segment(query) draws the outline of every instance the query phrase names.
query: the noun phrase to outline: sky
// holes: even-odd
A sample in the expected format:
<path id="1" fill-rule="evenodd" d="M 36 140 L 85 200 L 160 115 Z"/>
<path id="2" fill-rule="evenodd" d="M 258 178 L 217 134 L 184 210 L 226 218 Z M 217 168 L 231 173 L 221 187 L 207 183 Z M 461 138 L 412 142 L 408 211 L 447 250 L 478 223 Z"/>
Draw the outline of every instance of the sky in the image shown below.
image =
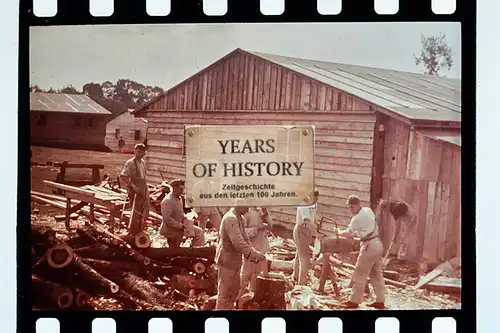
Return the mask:
<path id="1" fill-rule="evenodd" d="M 420 55 L 421 35 L 435 36 L 446 33 L 448 43 L 454 53 L 454 66 L 446 76 L 460 79 L 461 57 L 460 23 L 331 23 L 281 24 L 218 24 L 133 25 L 55 26 L 30 28 L 30 58 L 31 84 L 46 88 L 60 88 L 70 84 L 80 89 L 88 82 L 116 81 L 120 79 L 130 79 L 143 84 L 157 86 L 167 89 L 184 80 L 236 48 L 300 58 L 319 60 L 421 73 L 424 69 L 415 65 L 413 54 Z"/>

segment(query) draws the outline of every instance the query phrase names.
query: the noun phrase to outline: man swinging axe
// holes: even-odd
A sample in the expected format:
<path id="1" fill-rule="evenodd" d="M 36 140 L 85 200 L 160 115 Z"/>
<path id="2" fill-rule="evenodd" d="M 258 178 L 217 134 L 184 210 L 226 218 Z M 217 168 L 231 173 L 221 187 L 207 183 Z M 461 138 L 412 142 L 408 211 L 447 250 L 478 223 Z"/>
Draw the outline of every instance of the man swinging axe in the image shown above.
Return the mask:
<path id="1" fill-rule="evenodd" d="M 399 241 L 399 246 L 397 258 L 401 261 L 405 261 L 409 259 L 409 255 L 408 251 L 411 234 L 415 228 L 416 224 L 416 215 L 413 209 L 405 201 L 387 200 L 382 199 L 379 203 L 380 210 L 380 214 L 384 212 L 389 211 L 395 220 L 396 226 L 394 237 L 391 241 L 391 246 Z M 390 253 L 390 247 L 388 251 Z"/>
<path id="2" fill-rule="evenodd" d="M 150 205 L 149 191 L 146 176 L 146 166 L 143 159 L 146 153 L 146 146 L 143 144 L 136 144 L 134 148 L 135 156 L 127 161 L 120 175 L 120 181 L 127 186 L 127 189 L 129 198 L 132 202 L 132 213 L 130 219 L 130 226 L 129 233 L 135 236 L 143 230 L 145 220 L 149 217 Z"/>

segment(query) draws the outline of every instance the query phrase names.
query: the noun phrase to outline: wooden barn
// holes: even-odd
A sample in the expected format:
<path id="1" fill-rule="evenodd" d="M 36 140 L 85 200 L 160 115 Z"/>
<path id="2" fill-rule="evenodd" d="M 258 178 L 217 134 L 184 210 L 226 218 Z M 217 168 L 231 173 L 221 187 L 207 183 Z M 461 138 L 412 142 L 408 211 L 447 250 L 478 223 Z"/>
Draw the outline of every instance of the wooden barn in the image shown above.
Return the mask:
<path id="1" fill-rule="evenodd" d="M 380 198 L 403 199 L 412 205 L 418 213 L 418 231 L 412 241 L 411 252 L 415 258 L 435 262 L 460 255 L 461 194 L 461 81 L 418 74 L 278 56 L 237 49 L 135 111 L 135 115 L 148 119 L 148 176 L 151 181 L 161 182 L 160 172 L 170 179 L 185 176 L 184 125 L 192 124 L 205 125 L 241 125 L 312 124 L 316 126 L 315 180 L 320 193 L 318 215 L 335 219 L 339 226 L 346 226 L 350 219 L 345 199 L 351 194 L 358 194 L 365 205 L 374 206 Z M 296 208 L 291 207 L 276 207 L 273 216 L 277 222 L 291 229 L 295 221 Z M 392 219 L 387 216 L 381 221 L 386 248 L 394 231 Z M 325 232 L 334 228 L 333 223 L 326 222 L 322 225 Z"/>
<path id="2" fill-rule="evenodd" d="M 128 151 L 133 151 L 133 147 L 138 143 L 143 143 L 146 137 L 147 127 L 147 120 L 144 118 L 135 117 L 132 113 L 133 109 L 130 109 L 125 112 L 110 120 L 106 125 L 106 133 L 105 142 L 107 147 L 114 151 L 119 151 L 118 142 L 121 136 L 125 142 L 124 150 Z"/>
<path id="3" fill-rule="evenodd" d="M 78 94 L 66 94 L 52 93 L 30 92 L 30 135 L 31 145 L 48 146 L 64 148 L 106 150 L 105 143 L 106 124 L 107 118 L 111 113 L 87 96 Z"/>

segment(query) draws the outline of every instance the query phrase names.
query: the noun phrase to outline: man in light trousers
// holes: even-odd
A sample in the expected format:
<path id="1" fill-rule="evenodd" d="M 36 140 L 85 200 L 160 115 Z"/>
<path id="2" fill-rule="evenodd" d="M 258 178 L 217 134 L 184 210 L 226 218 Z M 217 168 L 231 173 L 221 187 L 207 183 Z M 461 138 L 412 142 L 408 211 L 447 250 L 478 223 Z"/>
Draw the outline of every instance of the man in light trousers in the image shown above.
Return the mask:
<path id="1" fill-rule="evenodd" d="M 245 228 L 245 232 L 249 238 L 254 249 L 264 254 L 269 251 L 270 246 L 267 235 L 267 231 L 272 227 L 273 223 L 272 219 L 266 208 L 254 207 L 250 207 L 244 218 Z M 240 297 L 244 293 L 248 285 L 250 286 L 249 290 L 255 293 L 256 279 L 259 274 L 266 276 L 268 273 L 267 260 L 255 263 L 244 257 L 241 275 Z"/>
<path id="2" fill-rule="evenodd" d="M 238 297 L 240 286 L 240 274 L 242 263 L 242 257 L 254 262 L 258 263 L 266 260 L 265 255 L 253 248 L 248 237 L 245 232 L 244 227 L 244 219 L 243 215 L 247 212 L 248 207 L 235 206 L 228 211 L 222 218 L 219 234 L 219 242 L 216 253 L 215 261 L 218 268 L 218 291 L 215 310 L 231 310 L 235 308 L 235 303 Z"/>
<path id="3" fill-rule="evenodd" d="M 297 207 L 296 224 L 293 231 L 293 238 L 296 245 L 296 255 L 294 261 L 294 271 L 291 278 L 299 285 L 306 285 L 308 282 L 308 272 L 310 265 L 311 257 L 309 252 L 309 248 L 317 231 L 315 222 L 316 218 L 317 204 L 317 200 L 319 196 L 318 190 L 315 190 L 314 195 L 314 205 Z"/>
<path id="4" fill-rule="evenodd" d="M 365 286 L 369 276 L 376 296 L 375 302 L 367 305 L 379 309 L 385 308 L 385 286 L 382 267 L 383 245 L 379 237 L 378 228 L 375 218 L 374 212 L 368 207 L 362 207 L 359 197 L 355 195 L 351 195 L 348 199 L 347 204 L 353 216 L 347 229 L 343 230 L 335 230 L 338 235 L 346 237 L 359 237 L 361 240 L 361 246 L 353 276 L 353 284 L 352 293 L 349 301 L 344 303 L 344 307 L 350 309 L 358 308 L 359 304 L 363 301 Z"/>
<path id="5" fill-rule="evenodd" d="M 410 205 L 403 201 L 389 200 L 381 200 L 379 204 L 382 213 L 386 211 L 390 212 L 394 219 L 396 228 L 392 241 L 395 244 L 399 242 L 399 246 L 397 258 L 401 261 L 406 261 L 410 259 L 410 255 L 408 252 L 412 232 L 415 230 L 417 218 L 414 210 Z"/>

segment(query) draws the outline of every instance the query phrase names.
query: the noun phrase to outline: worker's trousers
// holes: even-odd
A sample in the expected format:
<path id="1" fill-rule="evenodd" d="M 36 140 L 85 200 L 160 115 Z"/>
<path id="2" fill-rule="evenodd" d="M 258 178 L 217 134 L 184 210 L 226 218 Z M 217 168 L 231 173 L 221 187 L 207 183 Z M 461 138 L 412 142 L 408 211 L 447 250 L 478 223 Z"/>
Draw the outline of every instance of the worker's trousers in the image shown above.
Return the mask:
<path id="1" fill-rule="evenodd" d="M 406 260 L 410 259 L 409 247 L 412 233 L 416 226 L 416 216 L 414 215 L 407 214 L 400 218 L 401 229 L 400 232 L 399 246 L 397 258 L 400 260 Z"/>
<path id="2" fill-rule="evenodd" d="M 380 239 L 378 237 L 362 243 L 355 268 L 353 278 L 353 286 L 350 301 L 358 304 L 362 302 L 364 295 L 365 286 L 369 276 L 373 287 L 377 302 L 385 302 L 385 286 L 382 267 L 383 245 Z"/>
<path id="3" fill-rule="evenodd" d="M 184 236 L 188 237 L 192 237 L 192 246 L 204 246 L 205 241 L 204 240 L 204 234 L 203 230 L 199 227 L 195 226 L 190 227 L 194 233 L 194 235 L 188 235 L 181 233 L 173 233 L 169 235 L 166 235 L 169 247 L 173 247 L 174 248 L 179 247 L 182 242 Z"/>
<path id="4" fill-rule="evenodd" d="M 293 279 L 298 282 L 299 285 L 306 285 L 308 281 L 308 272 L 310 264 L 311 258 L 309 252 L 309 246 L 312 241 L 312 235 L 311 231 L 308 226 L 303 226 L 295 225 L 293 232 L 293 238 L 296 245 L 296 255 L 294 261 L 294 266 Z"/>
<path id="5" fill-rule="evenodd" d="M 214 228 L 215 228 L 218 232 L 220 228 L 221 218 L 220 214 L 217 212 L 213 212 L 213 211 L 202 208 L 199 214 L 198 213 L 199 222 L 199 226 L 202 230 L 206 230 L 206 225 L 209 219 L 213 227 Z"/>
<path id="6" fill-rule="evenodd" d="M 215 310 L 234 310 L 236 300 L 237 300 L 240 288 L 240 275 L 241 267 L 236 270 L 219 266 L 218 269 L 218 291 L 216 303 Z"/>
<path id="7" fill-rule="evenodd" d="M 248 285 L 251 292 L 255 292 L 257 276 L 262 274 L 264 276 L 268 274 L 268 270 L 267 261 L 263 261 L 256 263 L 252 262 L 246 258 L 244 258 L 243 264 L 240 277 L 241 278 L 240 289 L 239 295 L 241 296 L 245 291 Z"/>
<path id="8" fill-rule="evenodd" d="M 146 192 L 146 196 L 138 193 L 134 195 L 132 207 L 132 213 L 130 219 L 130 232 L 132 235 L 136 235 L 144 229 L 145 222 L 149 215 L 150 207 L 149 192 Z"/>

